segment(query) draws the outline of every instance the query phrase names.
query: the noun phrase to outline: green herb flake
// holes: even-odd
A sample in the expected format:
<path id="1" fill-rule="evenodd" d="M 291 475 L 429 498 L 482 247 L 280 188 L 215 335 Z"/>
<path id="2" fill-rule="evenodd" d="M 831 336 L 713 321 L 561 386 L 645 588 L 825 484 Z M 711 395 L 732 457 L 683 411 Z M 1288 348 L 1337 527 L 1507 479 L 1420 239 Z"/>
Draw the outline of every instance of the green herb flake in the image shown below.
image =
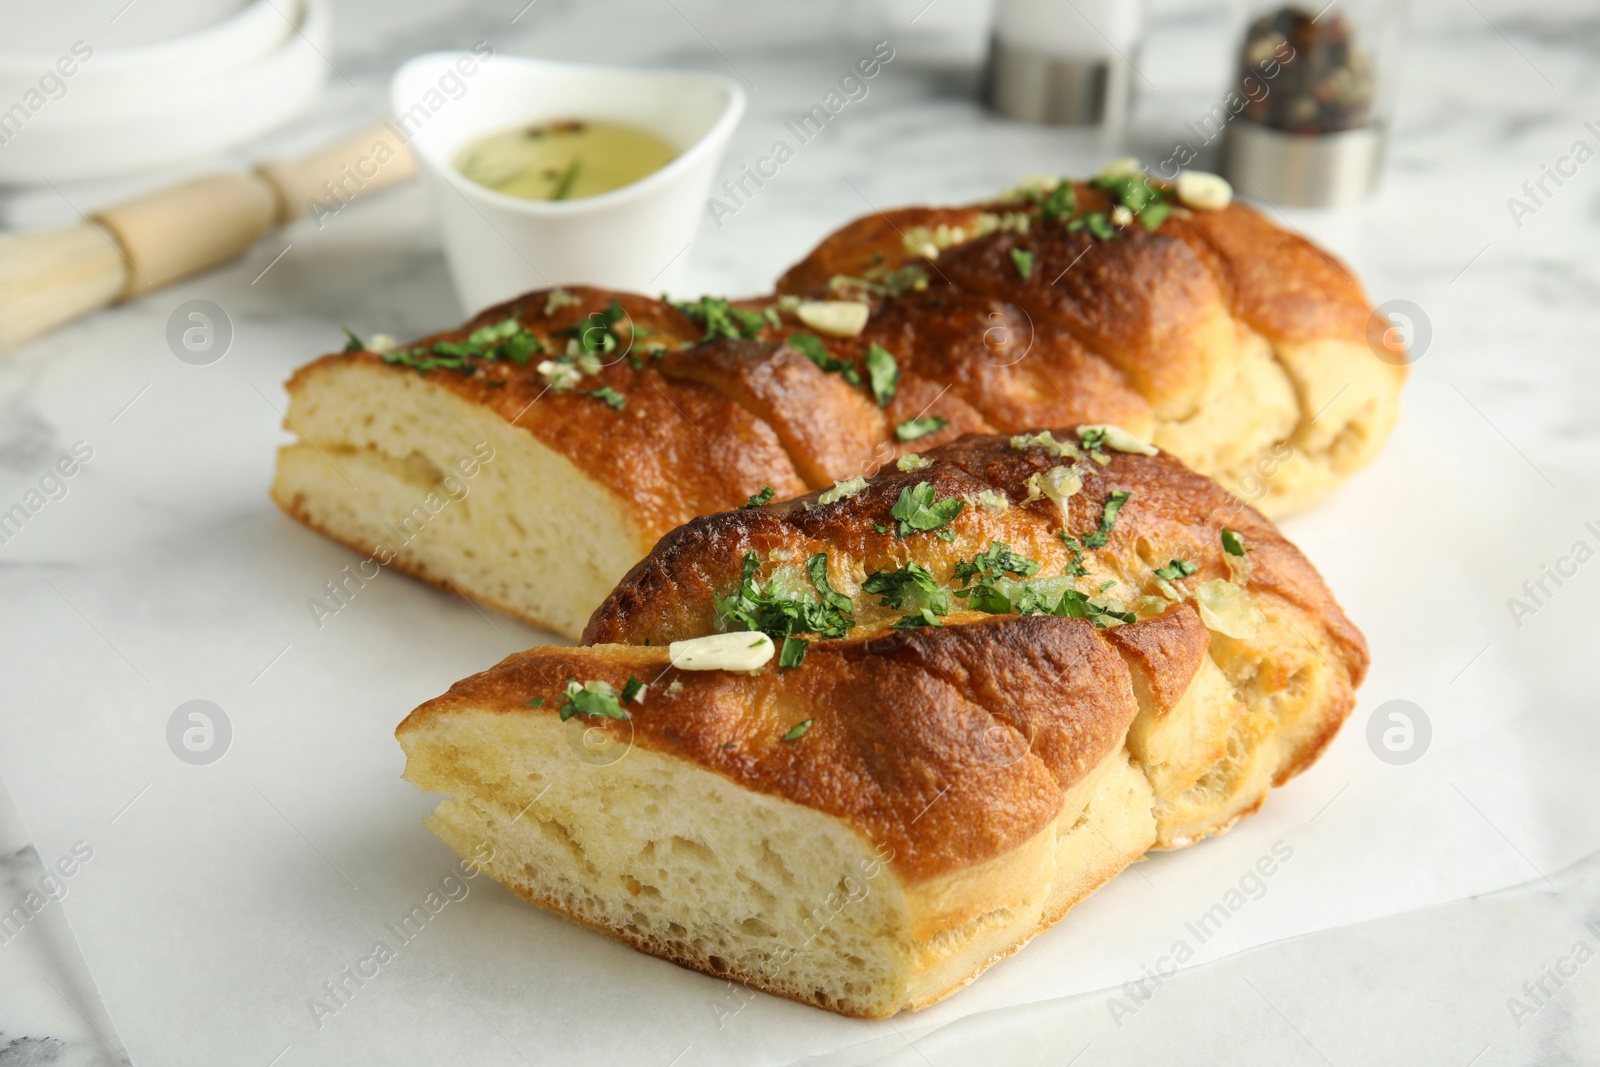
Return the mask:
<path id="1" fill-rule="evenodd" d="M 923 620 L 948 614 L 951 606 L 948 591 L 926 568 L 912 561 L 899 570 L 874 572 L 862 585 L 862 592 L 880 596 L 879 606 L 910 613 L 911 617 Z M 908 622 L 903 619 L 894 625 L 918 626 L 928 624 L 924 621 Z"/>
<path id="2" fill-rule="evenodd" d="M 1041 203 L 1041 214 L 1045 219 L 1056 220 L 1067 220 L 1073 213 L 1077 206 L 1074 186 L 1070 180 L 1062 179 Z"/>
<path id="3" fill-rule="evenodd" d="M 624 686 L 621 699 L 623 703 L 642 703 L 648 686 L 630 674 Z"/>
<path id="4" fill-rule="evenodd" d="M 1164 200 L 1152 203 L 1139 213 L 1138 217 L 1147 231 L 1154 231 L 1171 215 L 1172 205 Z"/>
<path id="5" fill-rule="evenodd" d="M 810 643 L 802 637 L 788 636 L 783 639 L 778 658 L 779 670 L 795 669 L 803 663 Z"/>
<path id="6" fill-rule="evenodd" d="M 1111 492 L 1104 505 L 1101 519 L 1098 529 L 1083 536 L 1082 543 L 1086 548 L 1095 549 L 1102 548 L 1107 544 L 1109 535 L 1113 528 L 1119 511 L 1129 498 L 1131 493 L 1121 490 Z"/>
<path id="7" fill-rule="evenodd" d="M 741 510 L 759 508 L 764 506 L 772 500 L 775 494 L 774 488 L 764 484 L 759 492 L 749 497 L 745 504 L 741 506 Z"/>
<path id="8" fill-rule="evenodd" d="M 622 410 L 626 403 L 626 397 L 609 386 L 604 386 L 588 391 L 580 391 L 586 395 L 601 400 L 614 410 Z"/>
<path id="9" fill-rule="evenodd" d="M 903 489 L 891 511 L 891 516 L 898 521 L 897 536 L 903 539 L 913 533 L 935 530 L 946 525 L 959 515 L 965 506 L 965 501 L 959 498 L 936 499 L 936 490 L 930 482 L 921 482 Z"/>
<path id="10" fill-rule="evenodd" d="M 1010 258 L 1020 277 L 1026 279 L 1031 277 L 1034 260 L 1034 253 L 1028 250 L 1014 247 L 1010 252 Z"/>
<path id="11" fill-rule="evenodd" d="M 942 627 L 944 624 L 931 609 L 923 609 L 917 613 L 904 616 L 892 624 L 891 628 L 903 630 L 929 626 Z"/>
<path id="12" fill-rule="evenodd" d="M 948 425 L 948 420 L 939 416 L 930 416 L 923 418 L 915 418 L 906 420 L 896 426 L 895 431 L 896 436 L 900 441 L 907 442 L 921 438 L 942 429 Z"/>
<path id="13" fill-rule="evenodd" d="M 1179 559 L 1171 559 L 1168 565 L 1153 570 L 1155 577 L 1169 582 L 1176 581 L 1194 574 L 1198 567 L 1192 562 Z"/>
<path id="14" fill-rule="evenodd" d="M 565 700 L 559 709 L 561 721 L 566 721 L 575 715 L 621 719 L 629 718 L 627 713 L 621 708 L 616 691 L 609 683 L 593 680 L 579 684 L 576 680 L 568 680 L 565 691 Z"/>
<path id="15" fill-rule="evenodd" d="M 900 378 L 900 371 L 894 356 L 875 342 L 868 346 L 865 359 L 872 394 L 880 407 L 886 407 L 896 392 Z"/>
<path id="16" fill-rule="evenodd" d="M 767 316 L 761 312 L 736 307 L 725 299 L 703 295 L 698 302 L 673 304 L 676 308 L 707 329 L 701 341 L 709 341 L 719 337 L 731 339 L 755 339 L 769 323 Z"/>
<path id="17" fill-rule="evenodd" d="M 524 706 L 532 708 L 539 708 L 543 706 L 544 702 L 544 698 L 540 697 L 531 699 L 525 702 Z"/>
<path id="18" fill-rule="evenodd" d="M 784 591 L 775 579 L 759 585 L 754 579 L 761 562 L 755 552 L 744 554 L 739 590 L 715 599 L 718 621 L 734 630 L 760 631 L 776 642 L 782 643 L 779 659 L 780 668 L 798 666 L 805 656 L 806 641 L 797 640 L 798 635 L 814 633 L 826 638 L 842 638 L 854 625 L 850 598 L 834 591 L 827 581 L 825 552 L 814 556 L 808 561 L 807 570 L 820 599 L 813 600 Z"/>
<path id="19" fill-rule="evenodd" d="M 887 534 L 890 530 L 889 526 L 877 523 L 873 523 L 873 529 L 879 534 Z"/>
<path id="20" fill-rule="evenodd" d="M 1069 231 L 1077 231 L 1086 229 L 1096 238 L 1103 241 L 1108 241 L 1113 239 L 1117 236 L 1116 231 L 1105 214 L 1101 212 L 1092 212 L 1072 220 L 1068 225 Z"/>
<path id="21" fill-rule="evenodd" d="M 813 723 L 813 719 L 806 719 L 799 723 L 782 735 L 782 741 L 794 741 L 798 740 L 805 735 Z"/>
<path id="22" fill-rule="evenodd" d="M 823 371 L 839 373 L 844 380 L 853 385 L 859 385 L 861 380 L 858 368 L 853 361 L 842 360 L 832 356 L 820 338 L 808 332 L 795 330 L 786 340 L 788 346 L 804 355 Z"/>
<path id="23" fill-rule="evenodd" d="M 1243 557 L 1247 550 L 1242 536 L 1233 529 L 1224 527 L 1221 532 L 1221 543 L 1226 553 L 1236 557 Z"/>
<path id="24" fill-rule="evenodd" d="M 340 328 L 346 339 L 343 351 L 347 352 L 364 351 L 366 347 L 364 341 L 348 327 L 342 326 Z"/>
<path id="25" fill-rule="evenodd" d="M 616 324 L 629 316 L 618 300 L 613 299 L 606 309 L 586 315 L 571 327 L 558 332 L 571 339 L 568 349 L 568 355 L 609 354 L 626 340 L 616 329 Z"/>

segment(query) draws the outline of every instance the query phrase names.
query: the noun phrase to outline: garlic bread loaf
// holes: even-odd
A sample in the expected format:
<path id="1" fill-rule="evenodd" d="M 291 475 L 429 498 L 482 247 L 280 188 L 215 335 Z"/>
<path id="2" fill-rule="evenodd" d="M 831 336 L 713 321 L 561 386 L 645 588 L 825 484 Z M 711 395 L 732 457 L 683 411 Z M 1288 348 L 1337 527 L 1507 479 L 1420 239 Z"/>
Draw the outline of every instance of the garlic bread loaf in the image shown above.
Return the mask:
<path id="1" fill-rule="evenodd" d="M 1149 440 L 1271 515 L 1306 506 L 1373 456 L 1395 420 L 1404 369 L 1375 355 L 1366 338 L 1373 312 L 1359 286 L 1332 257 L 1239 204 L 1184 207 L 1172 186 L 1123 173 L 1084 183 L 1034 183 L 996 202 L 964 208 L 909 208 L 847 225 L 781 279 L 778 294 L 739 302 L 707 297 L 689 304 L 579 287 L 531 293 L 408 346 L 358 343 L 300 369 L 290 380 L 287 426 L 299 439 L 281 451 L 272 496 L 290 516 L 394 567 L 568 636 L 659 537 L 695 517 L 866 477 L 908 451 L 934 448 L 964 435 L 1086 423 L 1115 425 Z M 456 472 L 474 454 L 490 455 L 466 482 Z"/>
<path id="2" fill-rule="evenodd" d="M 582 647 L 522 651 L 417 708 L 397 729 L 412 784 L 446 797 L 427 822 L 441 838 L 527 900 L 660 957 L 759 989 L 851 1015 L 881 1017 L 936 1002 L 1012 952 L 1149 849 L 1179 847 L 1223 831 L 1318 756 L 1348 713 L 1368 662 L 1365 644 L 1307 560 L 1263 517 L 1207 479 L 1121 430 L 1092 426 L 1004 437 L 975 436 L 897 460 L 872 478 L 787 501 L 703 516 L 666 535 L 589 619 Z"/>

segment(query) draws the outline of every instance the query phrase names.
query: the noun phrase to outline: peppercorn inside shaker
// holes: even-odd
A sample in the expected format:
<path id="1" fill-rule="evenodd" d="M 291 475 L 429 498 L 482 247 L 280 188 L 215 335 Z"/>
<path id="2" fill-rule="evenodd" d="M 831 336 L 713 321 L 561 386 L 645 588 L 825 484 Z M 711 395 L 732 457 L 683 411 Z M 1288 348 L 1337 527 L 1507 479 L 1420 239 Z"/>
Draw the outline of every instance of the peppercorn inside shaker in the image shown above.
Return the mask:
<path id="1" fill-rule="evenodd" d="M 1245 104 L 1229 127 L 1224 147 L 1223 172 L 1241 193 L 1286 206 L 1335 206 L 1359 201 L 1377 187 L 1386 136 L 1385 105 L 1392 78 L 1386 75 L 1384 59 L 1393 55 L 1401 12 L 1399 3 L 1337 1 L 1318 11 L 1283 3 L 1255 7 L 1244 18 L 1233 88 Z"/>

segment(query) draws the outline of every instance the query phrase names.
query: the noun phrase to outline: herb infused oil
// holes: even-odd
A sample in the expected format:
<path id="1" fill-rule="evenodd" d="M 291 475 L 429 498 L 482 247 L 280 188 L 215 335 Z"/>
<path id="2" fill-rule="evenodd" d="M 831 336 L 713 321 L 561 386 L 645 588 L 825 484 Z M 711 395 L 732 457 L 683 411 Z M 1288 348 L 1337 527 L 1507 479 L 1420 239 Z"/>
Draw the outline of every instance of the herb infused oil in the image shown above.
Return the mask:
<path id="1" fill-rule="evenodd" d="M 678 148 L 652 132 L 630 124 L 602 121 L 564 120 L 514 128 L 480 138 L 465 149 L 456 160 L 456 170 L 473 181 L 506 195 L 537 201 L 561 201 L 599 195 L 633 183 L 664 167 L 678 155 Z"/>

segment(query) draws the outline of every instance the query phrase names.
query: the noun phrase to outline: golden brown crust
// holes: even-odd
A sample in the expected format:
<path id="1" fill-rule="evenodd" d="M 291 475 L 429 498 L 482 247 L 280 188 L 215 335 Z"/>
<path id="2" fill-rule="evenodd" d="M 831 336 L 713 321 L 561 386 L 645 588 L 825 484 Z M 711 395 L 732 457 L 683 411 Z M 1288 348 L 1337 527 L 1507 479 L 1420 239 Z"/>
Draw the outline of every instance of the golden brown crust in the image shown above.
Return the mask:
<path id="1" fill-rule="evenodd" d="M 1219 282 L 1230 292 L 1234 313 L 1269 340 L 1299 342 L 1331 337 L 1366 345 L 1366 327 L 1373 310 L 1361 285 L 1341 262 L 1296 233 L 1279 227 L 1249 207 L 1237 203 L 1220 212 L 1199 212 L 1188 218 L 1171 220 L 1172 234 L 1196 246 L 1219 273 Z"/>
<path id="2" fill-rule="evenodd" d="M 626 400 L 620 411 L 590 395 L 551 390 L 536 369 L 540 354 L 523 367 L 506 360 L 475 361 L 470 375 L 453 369 L 415 370 L 387 363 L 371 351 L 331 354 L 297 370 L 286 386 L 293 396 L 316 372 L 340 361 L 358 361 L 399 374 L 422 374 L 428 381 L 491 410 L 565 456 L 589 476 L 636 507 L 642 529 L 653 539 L 696 515 L 736 506 L 768 484 L 783 498 L 808 489 L 772 427 L 708 385 L 663 375 L 643 351 L 645 343 L 685 343 L 700 338 L 699 327 L 670 305 L 646 297 L 575 286 L 567 292 L 577 301 L 543 313 L 551 294 L 534 293 L 483 312 L 459 328 L 423 338 L 409 348 L 463 340 L 475 329 L 515 315 L 541 342 L 548 354 L 564 351 L 568 339 L 562 333 L 617 300 L 633 325 L 633 346 L 609 355 L 599 373 L 583 378 L 581 389 L 612 388 Z"/>
<path id="3" fill-rule="evenodd" d="M 1008 301 L 966 292 L 951 285 L 932 285 L 925 291 L 908 293 L 886 305 L 869 323 L 863 337 L 896 354 L 904 371 L 946 388 L 973 407 L 991 427 L 1004 430 L 1085 422 L 1108 422 L 1145 435 L 1151 430 L 1151 407 L 1118 370 L 1094 355 L 1067 332 L 1047 323 L 1036 322 L 1027 312 Z"/>
<path id="4" fill-rule="evenodd" d="M 909 884 L 970 866 L 1008 851 L 1027 840 L 1061 812 L 1064 792 L 1116 751 L 1137 710 L 1124 662 L 1092 625 L 1082 620 L 1040 616 L 995 616 L 943 628 L 903 631 L 818 644 L 801 670 L 779 672 L 774 664 L 755 674 L 678 671 L 667 665 L 665 650 L 637 646 L 541 647 L 516 654 L 416 709 L 397 732 L 422 729 L 429 717 L 462 709 L 519 715 L 556 715 L 569 679 L 606 681 L 620 691 L 631 675 L 651 683 L 642 704 L 628 704 L 629 720 L 588 719 L 585 725 L 606 731 L 621 741 L 678 756 L 745 786 L 838 817 L 893 853 L 892 866 Z M 805 719 L 812 723 L 798 739 L 785 742 L 783 735 Z"/>
<path id="5" fill-rule="evenodd" d="M 1076 464 L 1083 488 L 1070 498 L 1067 518 L 1045 497 L 1026 503 L 1028 479 L 1067 462 L 1038 446 L 1014 448 L 1007 437 L 970 436 L 921 454 L 933 466 L 912 472 L 884 470 L 855 496 L 818 506 L 815 494 L 778 505 L 700 517 L 664 537 L 648 557 L 635 566 L 589 620 L 584 643 L 667 643 L 717 630 L 715 598 L 737 590 L 744 554 L 802 562 L 817 552 L 830 552 L 830 575 L 837 589 L 876 571 L 892 571 L 913 560 L 947 582 L 956 562 L 1000 542 L 1041 565 L 1042 575 L 1065 574 L 1072 554 L 1057 533 L 1080 535 L 1096 529 L 1113 490 L 1129 493 L 1104 548 L 1085 551 L 1085 592 L 1107 574 L 1140 591 L 1153 569 L 1177 557 L 1196 565 L 1187 587 L 1230 576 L 1220 538 L 1224 526 L 1240 532 L 1249 547 L 1252 571 L 1248 588 L 1276 595 L 1322 622 L 1357 685 L 1368 663 L 1365 642 L 1304 556 L 1266 519 L 1165 453 L 1149 456 L 1110 451 L 1104 465 L 1083 459 Z M 947 542 L 927 531 L 899 538 L 890 511 L 903 492 L 923 481 L 932 486 L 938 499 L 960 498 L 969 502 L 949 526 L 956 538 Z M 1003 493 L 1013 506 L 998 512 L 974 503 L 985 490 Z M 1075 429 L 1055 430 L 1056 440 L 1077 442 Z M 1142 564 L 1142 573 L 1130 573 L 1129 560 Z"/>
<path id="6" fill-rule="evenodd" d="M 668 353 L 657 362 L 662 373 L 672 379 L 697 382 L 724 395 L 771 428 L 810 488 L 824 488 L 859 473 L 889 432 L 884 417 L 868 398 L 837 375 L 824 372 L 811 360 L 789 347 L 744 340 L 719 339 L 696 348 Z"/>
<path id="7" fill-rule="evenodd" d="M 1149 708 L 1158 717 L 1163 716 L 1175 706 L 1188 689 L 1209 649 L 1210 635 L 1193 605 L 1184 603 L 1140 624 L 1113 628 L 1107 631 L 1107 638 L 1128 663 L 1141 706 Z"/>

